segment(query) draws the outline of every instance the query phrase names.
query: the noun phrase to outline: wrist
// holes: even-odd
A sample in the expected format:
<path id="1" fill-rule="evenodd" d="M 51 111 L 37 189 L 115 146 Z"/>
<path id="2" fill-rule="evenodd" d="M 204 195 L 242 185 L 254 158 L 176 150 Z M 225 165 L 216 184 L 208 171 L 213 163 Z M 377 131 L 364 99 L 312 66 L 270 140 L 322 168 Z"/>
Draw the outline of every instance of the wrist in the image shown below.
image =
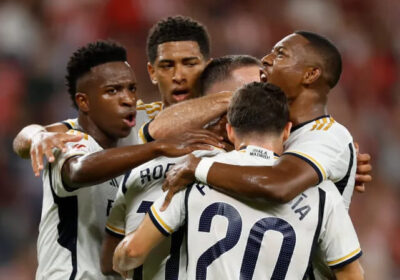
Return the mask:
<path id="1" fill-rule="evenodd" d="M 199 159 L 198 163 L 195 168 L 195 176 L 196 180 L 201 182 L 203 183 L 207 183 L 207 177 L 210 169 L 214 162 L 215 161 L 211 158 L 208 158 L 207 157 Z"/>

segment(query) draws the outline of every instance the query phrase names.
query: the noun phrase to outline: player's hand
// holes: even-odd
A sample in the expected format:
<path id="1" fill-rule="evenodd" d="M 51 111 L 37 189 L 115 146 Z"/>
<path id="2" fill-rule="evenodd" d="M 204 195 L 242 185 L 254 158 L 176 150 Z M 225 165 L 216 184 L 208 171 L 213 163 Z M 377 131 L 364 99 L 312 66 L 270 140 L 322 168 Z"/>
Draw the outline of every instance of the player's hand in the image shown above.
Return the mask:
<path id="1" fill-rule="evenodd" d="M 164 182 L 162 187 L 163 191 L 168 191 L 166 197 L 162 206 L 159 210 L 163 211 L 167 208 L 174 194 L 186 187 L 195 180 L 195 170 L 201 159 L 194 156 L 194 155 L 190 154 L 186 160 L 180 163 L 175 165 L 171 170 L 167 172 L 167 176 Z"/>
<path id="2" fill-rule="evenodd" d="M 359 147 L 358 143 L 354 143 L 355 145 L 357 157 L 357 165 L 356 176 L 355 189 L 356 191 L 361 193 L 365 192 L 365 184 L 371 182 L 372 180 L 371 172 L 372 170 L 372 166 L 370 163 L 371 157 L 369 154 L 365 153 L 363 154 L 359 153 Z"/>
<path id="3" fill-rule="evenodd" d="M 53 152 L 53 148 L 57 148 L 64 152 L 66 151 L 65 143 L 70 142 L 75 142 L 81 140 L 82 135 L 73 135 L 64 133 L 52 132 L 48 132 L 40 131 L 33 136 L 31 143 L 30 153 L 32 168 L 34 172 L 35 176 L 39 176 L 41 171 L 44 167 L 43 160 L 43 156 L 47 157 L 48 162 L 53 162 L 55 159 Z"/>
<path id="4" fill-rule="evenodd" d="M 156 140 L 160 154 L 164 156 L 171 157 L 175 157 L 182 156 L 186 154 L 190 153 L 195 150 L 211 150 L 213 146 L 217 147 L 224 148 L 224 144 L 222 143 L 223 137 L 204 129 L 198 129 L 196 130 L 190 130 L 180 135 L 163 139 Z"/>

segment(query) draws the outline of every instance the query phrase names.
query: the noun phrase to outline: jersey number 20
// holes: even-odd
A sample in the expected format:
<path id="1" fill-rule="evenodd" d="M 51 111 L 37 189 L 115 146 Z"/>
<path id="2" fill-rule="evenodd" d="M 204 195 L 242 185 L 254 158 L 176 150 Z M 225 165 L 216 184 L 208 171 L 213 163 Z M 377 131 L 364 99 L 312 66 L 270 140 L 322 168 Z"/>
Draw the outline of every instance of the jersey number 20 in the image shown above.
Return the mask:
<path id="1" fill-rule="evenodd" d="M 281 248 L 276 265 L 272 274 L 271 279 L 276 280 L 285 279 L 289 264 L 292 257 L 296 241 L 296 235 L 291 225 L 284 220 L 273 217 L 269 217 L 258 220 L 253 226 L 250 231 L 246 247 L 242 261 L 240 273 L 240 280 L 252 279 L 257 261 L 261 245 L 265 232 L 271 230 L 280 232 L 283 236 Z M 219 202 L 209 205 L 203 212 L 200 218 L 198 231 L 203 232 L 210 232 L 211 223 L 215 215 L 225 216 L 228 220 L 227 231 L 225 237 L 209 248 L 199 257 L 196 267 L 196 280 L 207 279 L 207 267 L 215 260 L 235 246 L 239 240 L 242 230 L 242 220 L 240 214 L 232 205 L 226 203 Z"/>

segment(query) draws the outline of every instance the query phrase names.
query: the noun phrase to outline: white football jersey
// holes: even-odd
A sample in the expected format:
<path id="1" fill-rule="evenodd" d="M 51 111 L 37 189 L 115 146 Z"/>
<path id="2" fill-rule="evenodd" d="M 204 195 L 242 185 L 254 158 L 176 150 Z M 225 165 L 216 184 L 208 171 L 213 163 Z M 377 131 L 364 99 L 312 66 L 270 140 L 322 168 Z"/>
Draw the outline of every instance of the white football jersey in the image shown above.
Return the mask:
<path id="1" fill-rule="evenodd" d="M 110 210 L 118 188 L 119 181 L 123 176 L 97 185 L 72 190 L 63 184 L 61 172 L 64 162 L 69 158 L 103 150 L 98 143 L 87 134 L 83 134 L 83 138 L 78 142 L 66 143 L 68 149 L 66 153 L 59 153 L 54 162 L 47 165 L 43 173 L 43 204 L 37 244 L 38 258 L 38 267 L 36 275 L 36 279 L 50 280 L 55 279 L 83 279 L 87 280 L 110 279 L 122 279 L 119 277 L 106 277 L 101 273 L 100 264 L 100 252 L 107 215 Z M 81 134 L 82 132 L 71 130 L 67 133 L 76 134 Z"/>
<path id="2" fill-rule="evenodd" d="M 327 115 L 301 124 L 293 128 L 289 137 L 284 146 L 285 150 L 284 154 L 290 154 L 301 158 L 307 162 L 314 168 L 318 175 L 321 182 L 326 179 L 333 181 L 343 198 L 347 210 L 350 205 L 355 183 L 355 176 L 357 165 L 357 161 L 352 136 L 346 128 L 334 120 L 331 116 Z"/>
<path id="3" fill-rule="evenodd" d="M 252 200 L 238 200 L 217 191 L 207 185 L 195 183 L 189 188 L 176 194 L 167 209 L 163 212 L 159 211 L 164 200 L 164 196 L 154 202 L 149 214 L 156 227 L 165 235 L 173 233 L 186 223 L 187 233 L 188 267 L 187 271 L 188 279 L 303 279 L 310 271 L 311 254 L 318 244 L 324 253 L 324 258 L 332 267 L 338 267 L 356 259 L 361 255 L 360 245 L 342 199 L 332 182 L 325 181 L 316 187 L 310 188 L 287 204 L 269 203 Z M 272 165 L 276 156 L 272 152 L 259 147 L 249 146 L 245 149 L 215 156 L 215 162 L 232 163 L 240 165 Z"/>
<path id="4" fill-rule="evenodd" d="M 159 157 L 137 167 L 126 174 L 121 183 L 114 203 L 107 221 L 106 227 L 106 231 L 112 235 L 118 237 L 123 238 L 125 234 L 136 230 L 144 218 L 146 214 L 155 200 L 162 196 L 162 185 L 165 178 L 165 174 L 178 162 L 183 160 L 186 156 L 174 158 Z M 186 250 L 180 245 L 185 244 L 184 228 L 176 232 L 170 237 L 156 247 L 149 255 L 145 263 L 140 267 L 133 271 L 134 279 L 184 279 L 186 274 Z M 216 149 L 213 151 L 195 151 L 193 154 L 197 156 L 213 155 L 223 150 Z"/>

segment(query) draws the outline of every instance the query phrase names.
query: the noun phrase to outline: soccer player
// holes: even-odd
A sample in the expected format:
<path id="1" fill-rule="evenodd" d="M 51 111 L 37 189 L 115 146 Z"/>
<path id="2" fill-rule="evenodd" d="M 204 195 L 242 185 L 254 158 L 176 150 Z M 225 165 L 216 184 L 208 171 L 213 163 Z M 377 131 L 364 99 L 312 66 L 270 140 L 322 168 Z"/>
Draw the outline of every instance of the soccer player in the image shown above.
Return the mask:
<path id="1" fill-rule="evenodd" d="M 311 254 L 317 243 L 323 249 L 324 257 L 334 270 L 338 279 L 363 279 L 362 269 L 358 261 L 361 251 L 357 237 L 340 195 L 331 181 L 326 181 L 314 188 L 310 188 L 293 199 L 290 203 L 282 204 L 260 200 L 235 199 L 204 184 L 194 183 L 185 191 L 179 192 L 173 199 L 168 209 L 163 212 L 159 210 L 163 202 L 163 197 L 156 201 L 137 230 L 126 236 L 116 249 L 114 257 L 114 268 L 124 275 L 128 269 L 141 265 L 153 247 L 170 234 L 177 231 L 186 223 L 188 251 L 188 279 L 305 279 Z M 290 132 L 289 114 L 286 97 L 280 89 L 270 84 L 254 82 L 239 89 L 233 97 L 228 112 L 227 134 L 237 150 L 224 154 L 219 154 L 214 157 L 215 161 L 245 165 L 273 165 L 283 149 L 283 144 Z"/>
<path id="2" fill-rule="evenodd" d="M 333 180 L 343 197 L 347 208 L 350 203 L 354 185 L 356 165 L 356 157 L 352 137 L 345 127 L 336 122 L 328 113 L 327 104 L 327 94 L 338 82 L 341 72 L 341 59 L 340 54 L 334 45 L 325 38 L 314 33 L 299 31 L 284 38 L 274 46 L 273 51 L 262 59 L 265 68 L 263 76 L 271 83 L 281 87 L 287 96 L 290 110 L 290 119 L 293 124 L 292 133 L 285 145 L 285 152 L 274 167 L 251 167 L 235 166 L 218 163 L 213 164 L 211 159 L 196 159 L 189 156 L 190 162 L 186 162 L 185 168 L 178 166 L 165 183 L 165 187 L 170 189 L 170 194 L 167 199 L 181 187 L 196 178 L 204 183 L 208 182 L 222 190 L 247 196 L 283 202 L 287 202 L 310 186 L 315 185 L 326 179 Z"/>
<path id="3" fill-rule="evenodd" d="M 139 146 L 115 148 L 119 139 L 127 136 L 135 124 L 136 108 L 136 79 L 132 69 L 127 62 L 126 50 L 116 43 L 99 41 L 80 48 L 71 56 L 67 68 L 67 79 L 68 90 L 78 110 L 78 128 L 67 133 L 82 136 L 80 142 L 67 144 L 68 149 L 47 166 L 43 174 L 43 204 L 38 241 L 38 257 L 39 263 L 36 279 L 106 279 L 101 275 L 99 262 L 100 248 L 106 218 L 116 194 L 119 178 L 114 178 L 102 183 L 81 183 L 81 178 L 93 176 L 96 171 L 108 172 L 106 159 L 101 157 L 102 149 L 109 149 L 109 155 L 113 155 L 115 161 L 119 154 L 116 149 L 124 155 L 130 155 L 129 161 L 133 167 L 160 155 L 179 156 L 200 148 L 208 148 L 208 146 L 195 144 L 199 138 L 206 138 L 208 134 L 203 132 L 188 133 L 185 137 L 178 137 L 157 141 Z M 92 157 L 96 151 L 99 155 Z M 98 156 L 102 160 L 96 160 Z"/>
<path id="4" fill-rule="evenodd" d="M 171 171 L 164 184 L 165 189 L 169 188 L 169 194 L 166 199 L 164 208 L 174 193 L 196 179 L 204 183 L 208 183 L 223 191 L 251 198 L 263 199 L 283 202 L 287 202 L 306 189 L 317 184 L 326 179 L 333 181 L 343 198 L 348 209 L 354 186 L 356 163 L 355 151 L 352 138 L 347 129 L 335 121 L 327 112 L 327 94 L 338 82 L 341 72 L 341 59 L 340 54 L 334 45 L 324 37 L 310 32 L 298 31 L 284 38 L 274 46 L 273 51 L 262 59 L 265 69 L 263 75 L 268 81 L 281 87 L 287 96 L 290 110 L 290 119 L 293 123 L 292 133 L 285 143 L 285 151 L 275 166 L 257 167 L 237 166 L 219 163 L 213 163 L 213 159 L 205 158 L 201 159 L 189 156 L 184 163 L 176 165 Z"/>
<path id="5" fill-rule="evenodd" d="M 177 162 L 181 162 L 182 158 L 159 157 L 136 168 L 125 175 L 123 182 L 120 186 L 117 195 L 106 224 L 106 235 L 103 241 L 103 245 L 101 261 L 102 273 L 107 274 L 112 273 L 112 256 L 116 246 L 126 234 L 136 230 L 152 203 L 162 195 L 162 183 L 165 177 L 165 173 Z M 206 96 L 222 90 L 232 91 L 241 86 L 251 81 L 258 76 L 261 63 L 258 59 L 245 55 L 233 55 L 215 59 L 207 65 L 200 77 L 200 87 L 202 95 Z M 186 256 L 184 247 L 180 246 L 183 239 L 183 232 L 179 231 L 170 238 L 166 240 L 152 252 L 145 264 L 134 272 L 134 277 L 144 279 L 182 279 L 186 271 Z M 218 118 L 208 125 L 207 129 L 221 135 L 226 135 L 226 115 L 221 118 Z M 196 157 L 206 153 L 210 156 L 210 152 L 200 151 L 194 151 Z M 221 152 L 221 150 L 217 150 L 212 153 Z"/>
<path id="6" fill-rule="evenodd" d="M 187 17 L 176 16 L 167 18 L 156 23 L 154 27 L 150 30 L 147 43 L 148 62 L 148 68 L 152 81 L 157 84 L 163 101 L 150 104 L 144 104 L 139 100 L 137 105 L 136 124 L 129 136 L 123 139 L 121 145 L 135 145 L 153 138 L 159 139 L 171 135 L 177 135 L 183 131 L 187 131 L 186 127 L 201 128 L 207 123 L 221 114 L 225 111 L 230 97 L 230 93 L 217 94 L 213 99 L 213 104 L 207 106 L 210 110 L 204 111 L 204 106 L 199 105 L 195 111 L 190 103 L 178 112 L 174 111 L 168 111 L 140 131 L 140 138 L 137 130 L 145 123 L 152 119 L 163 108 L 186 99 L 198 96 L 199 93 L 195 86 L 198 77 L 203 70 L 209 58 L 209 39 L 205 27 L 197 21 Z M 69 128 L 79 128 L 78 120 L 68 120 L 64 122 L 51 125 L 45 128 L 37 125 L 32 125 L 24 128 L 17 136 L 14 141 L 14 149 L 21 157 L 31 157 L 33 169 L 37 177 L 43 166 L 43 153 L 51 163 L 55 159 L 52 151 L 54 147 L 64 148 L 65 142 L 79 140 L 77 136 L 64 134 Z M 86 172 L 84 177 L 76 178 L 78 184 L 86 183 L 102 182 L 120 175 L 133 168 L 129 154 L 125 151 L 114 152 L 106 150 L 91 156 L 90 161 L 103 166 L 104 160 L 108 164 L 102 169 L 97 169 L 93 165 L 94 172 Z M 165 128 L 164 133 L 152 134 L 152 126 L 160 121 Z M 185 135 L 189 138 L 195 140 L 192 135 Z M 185 118 L 190 118 L 189 123 Z"/>

